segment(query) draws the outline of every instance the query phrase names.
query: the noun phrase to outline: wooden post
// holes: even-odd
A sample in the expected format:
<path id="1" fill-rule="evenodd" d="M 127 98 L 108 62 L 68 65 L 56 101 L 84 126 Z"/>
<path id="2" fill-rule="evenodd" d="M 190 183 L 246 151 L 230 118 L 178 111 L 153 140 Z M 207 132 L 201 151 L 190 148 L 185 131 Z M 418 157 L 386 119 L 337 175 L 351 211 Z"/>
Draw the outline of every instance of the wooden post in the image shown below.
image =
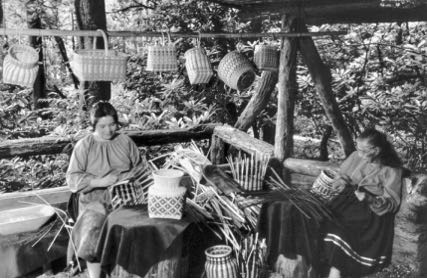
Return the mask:
<path id="1" fill-rule="evenodd" d="M 243 131 L 246 131 L 252 124 L 266 106 L 274 89 L 277 82 L 278 76 L 277 72 L 263 71 L 257 87 L 250 100 L 243 112 L 242 112 L 234 126 L 234 127 Z"/>
<path id="2" fill-rule="evenodd" d="M 278 92 L 277 118 L 276 123 L 276 129 L 274 151 L 274 155 L 281 163 L 292 154 L 293 146 L 293 133 L 294 127 L 293 122 L 294 116 L 295 98 L 297 89 L 296 82 L 296 65 L 297 43 L 296 39 L 290 38 L 283 38 L 283 44 L 281 50 L 280 58 Z M 284 15 L 282 19 L 282 30 L 294 31 L 296 24 L 295 18 Z M 283 177 L 287 180 L 288 176 Z"/>
<path id="3" fill-rule="evenodd" d="M 331 76 L 330 69 L 324 65 L 311 37 L 299 38 L 299 47 L 308 68 L 326 114 L 335 130 L 346 155 L 351 154 L 355 149 L 355 147 L 350 132 L 340 111 L 331 87 Z M 300 30 L 308 30 L 303 19 L 298 19 L 301 20 L 301 24 L 298 24 Z"/>

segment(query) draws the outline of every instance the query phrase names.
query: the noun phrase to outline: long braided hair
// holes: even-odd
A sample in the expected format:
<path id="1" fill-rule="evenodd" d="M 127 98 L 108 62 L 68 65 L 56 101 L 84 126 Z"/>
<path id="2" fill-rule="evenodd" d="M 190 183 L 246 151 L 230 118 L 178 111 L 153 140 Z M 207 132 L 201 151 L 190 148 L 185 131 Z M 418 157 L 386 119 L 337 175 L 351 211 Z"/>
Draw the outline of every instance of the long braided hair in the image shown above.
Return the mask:
<path id="1" fill-rule="evenodd" d="M 381 164 L 392 167 L 398 168 L 402 168 L 403 166 L 402 160 L 400 158 L 392 145 L 385 134 L 373 128 L 367 128 L 359 135 L 359 139 L 367 140 L 372 146 L 379 147 L 380 151 L 378 155 L 375 159 L 379 161 Z"/>

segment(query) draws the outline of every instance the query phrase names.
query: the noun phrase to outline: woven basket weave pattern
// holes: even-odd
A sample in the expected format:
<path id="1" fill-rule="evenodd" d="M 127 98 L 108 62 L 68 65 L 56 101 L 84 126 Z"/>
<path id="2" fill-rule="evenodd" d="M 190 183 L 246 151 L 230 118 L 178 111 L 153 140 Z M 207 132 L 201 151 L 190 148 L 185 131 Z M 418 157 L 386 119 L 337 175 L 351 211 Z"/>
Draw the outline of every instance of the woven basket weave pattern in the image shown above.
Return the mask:
<path id="1" fill-rule="evenodd" d="M 185 64 L 189 79 L 191 84 L 207 84 L 213 75 L 213 71 L 209 59 L 203 49 L 198 47 L 186 51 L 185 56 L 186 63 Z"/>
<path id="2" fill-rule="evenodd" d="M 185 205 L 185 201 L 186 187 L 177 187 L 174 189 L 167 187 L 157 186 L 153 185 L 155 186 L 151 186 L 148 192 L 148 213 L 150 218 L 162 218 L 181 219 L 182 217 Z"/>
<path id="3" fill-rule="evenodd" d="M 15 84 L 27 87 L 32 87 L 37 76 L 38 70 L 39 69 L 38 62 L 38 55 L 37 51 L 33 48 L 29 46 L 21 45 L 14 45 L 9 48 L 8 53 L 5 58 L 3 62 L 3 82 L 6 83 Z"/>
<path id="4" fill-rule="evenodd" d="M 279 61 L 279 53 L 276 47 L 274 46 L 258 45 L 255 47 L 254 56 L 254 61 L 259 70 L 264 71 L 278 71 Z"/>
<path id="5" fill-rule="evenodd" d="M 220 62 L 218 68 L 218 75 L 221 80 L 230 87 L 237 90 L 243 90 L 249 87 L 253 82 L 255 78 L 255 74 L 252 66 L 248 59 L 243 55 L 238 52 L 234 51 L 224 56 Z"/>
<path id="6" fill-rule="evenodd" d="M 70 60 L 70 65 L 75 75 L 82 81 L 116 81 L 125 79 L 127 62 L 129 56 L 123 53 L 112 51 L 108 49 L 108 41 L 106 35 L 103 31 L 99 30 L 102 34 L 104 41 L 104 50 L 97 49 L 89 50 L 79 50 L 73 53 Z M 96 46 L 96 36 L 93 45 Z"/>
<path id="7" fill-rule="evenodd" d="M 177 71 L 178 68 L 175 47 L 172 45 L 160 46 L 150 46 L 146 49 L 148 50 L 147 63 L 146 71 L 161 72 L 173 71 Z"/>
<path id="8" fill-rule="evenodd" d="M 334 178 L 334 174 L 330 172 L 326 171 L 322 171 L 318 177 L 316 178 L 310 191 L 321 198 L 329 202 L 333 200 L 335 197 L 339 195 L 341 191 L 338 189 L 333 187 L 332 182 L 333 184 Z"/>
<path id="9" fill-rule="evenodd" d="M 144 193 L 142 187 L 137 187 L 132 183 L 128 183 L 126 184 L 122 184 L 114 186 L 109 188 L 110 196 L 113 209 L 116 209 L 123 206 L 133 206 L 146 203 L 146 198 Z"/>

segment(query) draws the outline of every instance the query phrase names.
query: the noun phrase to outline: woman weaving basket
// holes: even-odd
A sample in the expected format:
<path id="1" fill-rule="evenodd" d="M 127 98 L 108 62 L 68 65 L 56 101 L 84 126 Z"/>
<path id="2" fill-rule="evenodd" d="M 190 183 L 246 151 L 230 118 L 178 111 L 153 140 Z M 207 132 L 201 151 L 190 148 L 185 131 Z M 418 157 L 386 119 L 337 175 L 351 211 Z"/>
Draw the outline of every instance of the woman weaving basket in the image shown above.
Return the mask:
<path id="1" fill-rule="evenodd" d="M 142 158 L 136 145 L 128 136 L 117 133 L 118 125 L 118 116 L 116 111 L 110 103 L 102 101 L 94 105 L 91 114 L 91 121 L 93 128 L 93 133 L 78 141 L 72 154 L 66 176 L 67 182 L 72 192 L 79 193 L 79 214 L 71 236 L 77 248 L 77 256 L 87 261 L 88 272 L 90 277 L 100 277 L 101 269 L 95 251 L 101 228 L 106 216 L 111 209 L 111 197 L 107 189 L 111 184 L 131 178 L 137 173 L 146 168 L 146 161 Z"/>
<path id="2" fill-rule="evenodd" d="M 283 201 L 280 205 L 269 204 L 262 207 L 258 226 L 262 235 L 266 237 L 269 248 L 269 257 L 270 261 L 279 257 L 282 261 L 286 258 L 295 258 L 300 254 L 316 271 L 317 275 L 329 275 L 329 277 L 339 277 L 343 276 L 358 277 L 365 276 L 389 264 L 391 259 L 394 230 L 394 218 L 400 204 L 402 195 L 402 163 L 386 136 L 382 133 L 374 129 L 367 129 L 357 138 L 357 151 L 353 152 L 343 163 L 332 185 L 340 193 L 327 203 L 335 219 L 325 221 L 318 226 L 300 214 L 293 206 Z M 325 258 L 326 262 L 320 263 L 319 257 Z M 328 270 L 322 270 L 324 266 L 328 266 Z M 279 225 L 276 220 L 281 220 Z M 279 267 L 282 263 L 276 263 Z"/>

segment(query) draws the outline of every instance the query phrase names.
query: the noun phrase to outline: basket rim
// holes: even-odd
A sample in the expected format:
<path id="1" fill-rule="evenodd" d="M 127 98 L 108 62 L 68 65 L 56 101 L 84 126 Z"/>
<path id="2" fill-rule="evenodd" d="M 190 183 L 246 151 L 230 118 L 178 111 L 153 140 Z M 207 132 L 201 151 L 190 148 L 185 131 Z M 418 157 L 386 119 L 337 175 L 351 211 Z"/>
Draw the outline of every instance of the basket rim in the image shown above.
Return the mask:
<path id="1" fill-rule="evenodd" d="M 232 252 L 232 248 L 228 245 L 215 245 L 210 247 L 205 250 L 205 254 L 207 257 L 216 258 L 220 258 L 230 256 Z M 216 249 L 221 249 L 225 250 L 225 253 L 223 254 L 213 254 L 212 251 Z"/>
<path id="2" fill-rule="evenodd" d="M 32 68 L 36 66 L 38 62 L 38 54 L 37 50 L 30 46 L 19 44 L 15 44 L 11 46 L 10 46 L 7 53 L 8 53 L 7 58 L 15 64 L 22 67 L 27 68 Z M 12 52 L 15 49 L 20 49 L 26 51 L 30 53 L 34 56 L 34 62 L 29 62 L 18 60 Z"/>

